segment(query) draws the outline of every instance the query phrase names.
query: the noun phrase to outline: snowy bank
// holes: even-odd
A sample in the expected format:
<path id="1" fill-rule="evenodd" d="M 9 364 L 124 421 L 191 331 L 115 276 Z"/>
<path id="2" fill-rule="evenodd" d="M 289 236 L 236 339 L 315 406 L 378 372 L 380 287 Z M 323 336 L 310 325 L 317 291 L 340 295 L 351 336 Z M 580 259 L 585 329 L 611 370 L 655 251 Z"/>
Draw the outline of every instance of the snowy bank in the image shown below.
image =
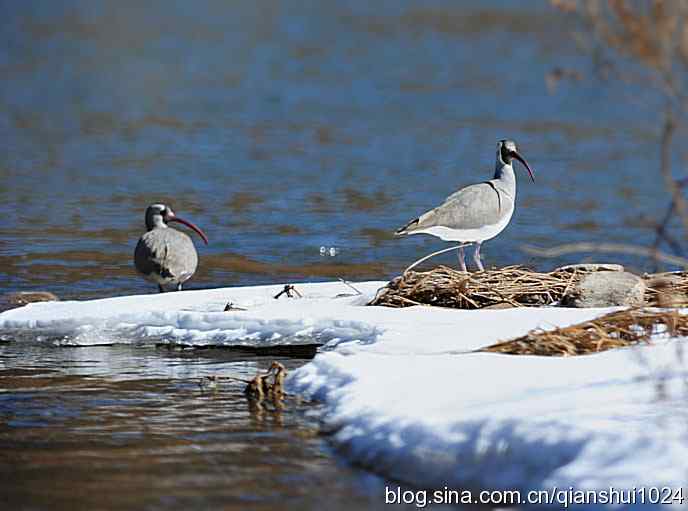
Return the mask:
<path id="1" fill-rule="evenodd" d="M 341 350 L 351 349 L 350 342 L 367 345 L 367 350 L 385 353 L 442 353 L 472 350 L 494 341 L 526 333 L 533 328 L 570 324 L 597 316 L 605 310 L 581 310 L 553 309 L 545 316 L 531 315 L 525 316 L 517 309 L 482 312 L 480 317 L 491 325 L 487 330 L 482 322 L 469 321 L 475 317 L 475 311 L 459 311 L 416 307 L 404 310 L 364 306 L 385 282 L 368 282 L 355 284 L 364 295 L 358 296 L 342 282 L 297 285 L 304 299 L 272 298 L 283 289 L 282 285 L 228 288 L 120 297 L 86 301 L 40 302 L 0 313 L 0 329 L 36 329 L 64 335 L 74 344 L 131 343 L 154 337 L 171 342 L 192 345 L 268 345 L 318 340 L 331 346 L 342 343 Z M 247 311 L 223 311 L 228 302 Z"/>
<path id="2" fill-rule="evenodd" d="M 552 358 L 490 354 L 440 355 L 428 356 L 324 353 L 294 375 L 292 388 L 328 403 L 326 422 L 335 430 L 334 437 L 344 454 L 376 472 L 419 486 L 437 488 L 445 486 L 508 489 L 568 488 L 589 489 L 665 486 L 682 487 L 688 473 L 688 426 L 686 422 L 685 395 L 675 389 L 688 375 L 684 368 L 675 368 L 676 348 L 671 343 L 641 350 L 625 350 L 572 358 Z M 658 380 L 664 379 L 665 392 L 658 388 Z"/>
<path id="3" fill-rule="evenodd" d="M 607 313 L 607 309 L 566 309 L 558 308 L 464 311 L 417 307 L 398 309 L 363 306 L 384 282 L 355 284 L 365 295 L 356 297 L 349 288 L 339 282 L 296 285 L 305 298 L 273 300 L 283 286 L 244 287 L 114 298 L 82 302 L 36 303 L 0 314 L 0 329 L 35 329 L 59 332 L 75 343 L 143 342 L 152 337 L 195 345 L 222 344 L 267 344 L 320 341 L 328 344 L 314 360 L 289 376 L 290 390 L 314 397 L 324 402 L 324 422 L 333 432 L 333 441 L 349 459 L 385 475 L 413 485 L 435 488 L 546 489 L 551 487 L 584 489 L 627 488 L 646 486 L 683 486 L 688 475 L 688 428 L 685 410 L 684 380 L 688 375 L 676 352 L 681 340 L 662 341 L 655 345 L 571 358 L 550 358 L 470 352 L 477 348 L 524 334 L 532 329 L 569 325 Z M 227 301 L 249 310 L 223 312 Z"/>

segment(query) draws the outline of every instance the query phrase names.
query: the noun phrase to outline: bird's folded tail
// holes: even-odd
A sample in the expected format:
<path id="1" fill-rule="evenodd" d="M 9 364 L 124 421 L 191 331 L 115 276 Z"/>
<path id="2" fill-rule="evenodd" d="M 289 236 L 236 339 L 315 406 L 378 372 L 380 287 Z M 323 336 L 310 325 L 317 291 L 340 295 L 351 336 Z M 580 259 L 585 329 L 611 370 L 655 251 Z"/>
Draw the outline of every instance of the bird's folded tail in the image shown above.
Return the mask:
<path id="1" fill-rule="evenodd" d="M 413 230 L 412 227 L 417 224 L 419 223 L 420 218 L 416 218 L 397 230 L 395 232 L 395 236 L 400 237 L 398 236 L 403 236 L 409 234 L 410 234 L 410 230 Z"/>

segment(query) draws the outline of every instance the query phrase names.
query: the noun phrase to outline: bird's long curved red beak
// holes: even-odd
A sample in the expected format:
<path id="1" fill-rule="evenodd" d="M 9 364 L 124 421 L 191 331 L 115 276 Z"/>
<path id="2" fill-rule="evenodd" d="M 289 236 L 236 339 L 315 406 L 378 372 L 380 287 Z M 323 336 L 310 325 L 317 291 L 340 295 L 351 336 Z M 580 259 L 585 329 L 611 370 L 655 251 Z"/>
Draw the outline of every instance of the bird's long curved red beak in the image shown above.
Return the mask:
<path id="1" fill-rule="evenodd" d="M 521 162 L 525 167 L 526 168 L 533 183 L 535 182 L 534 175 L 530 167 L 524 158 L 516 151 L 510 151 L 511 155 Z"/>
<path id="2" fill-rule="evenodd" d="M 191 222 L 188 221 L 175 215 L 168 215 L 166 220 L 169 222 L 177 222 L 182 224 L 188 227 L 197 233 L 203 240 L 206 245 L 208 244 L 208 239 L 204 232 L 201 229 Z"/>

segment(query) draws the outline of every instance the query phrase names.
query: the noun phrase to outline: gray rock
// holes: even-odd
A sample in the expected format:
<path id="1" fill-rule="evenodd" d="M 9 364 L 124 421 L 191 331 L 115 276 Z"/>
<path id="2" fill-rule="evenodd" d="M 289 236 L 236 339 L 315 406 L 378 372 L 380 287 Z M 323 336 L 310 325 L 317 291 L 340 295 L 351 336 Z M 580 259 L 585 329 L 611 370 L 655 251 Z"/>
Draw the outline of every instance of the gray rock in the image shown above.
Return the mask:
<path id="1" fill-rule="evenodd" d="M 584 308 L 618 306 L 639 306 L 644 304 L 646 284 L 640 277 L 625 271 L 605 271 L 591 273 L 582 278 L 569 297 L 563 299 L 563 305 Z"/>
<path id="2" fill-rule="evenodd" d="M 606 271 L 623 272 L 625 268 L 621 264 L 599 263 L 583 263 L 579 264 L 575 264 L 563 266 L 556 269 L 555 271 L 568 271 L 572 272 L 577 270 L 578 271 L 593 272 L 602 271 Z"/>

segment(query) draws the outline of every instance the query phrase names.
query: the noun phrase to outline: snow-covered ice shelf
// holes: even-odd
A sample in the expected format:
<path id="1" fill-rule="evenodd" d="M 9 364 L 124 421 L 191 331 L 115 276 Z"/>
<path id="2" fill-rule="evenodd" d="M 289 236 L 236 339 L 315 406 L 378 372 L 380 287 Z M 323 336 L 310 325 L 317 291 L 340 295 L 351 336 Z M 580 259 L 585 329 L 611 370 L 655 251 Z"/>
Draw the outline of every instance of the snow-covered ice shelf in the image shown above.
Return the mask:
<path id="1" fill-rule="evenodd" d="M 477 311 L 457 311 L 420 307 L 396 309 L 363 306 L 384 282 L 356 283 L 365 295 L 353 297 L 349 288 L 338 282 L 296 285 L 305 298 L 273 300 L 282 286 L 245 287 L 114 298 L 82 302 L 36 303 L 0 314 L 0 329 L 37 329 L 61 332 L 78 343 L 135 342 L 154 336 L 190 344 L 273 344 L 317 338 L 326 344 L 322 354 L 289 376 L 290 389 L 324 402 L 324 420 L 341 452 L 351 460 L 408 484 L 438 488 L 538 489 L 551 487 L 583 489 L 626 488 L 645 486 L 684 486 L 688 478 L 687 370 L 678 356 L 679 338 L 654 345 L 570 358 L 551 358 L 470 352 L 477 348 L 524 334 L 531 329 L 569 325 L 596 317 L 609 310 L 548 308 Z M 227 302 L 249 309 L 244 311 L 221 312 Z"/>

